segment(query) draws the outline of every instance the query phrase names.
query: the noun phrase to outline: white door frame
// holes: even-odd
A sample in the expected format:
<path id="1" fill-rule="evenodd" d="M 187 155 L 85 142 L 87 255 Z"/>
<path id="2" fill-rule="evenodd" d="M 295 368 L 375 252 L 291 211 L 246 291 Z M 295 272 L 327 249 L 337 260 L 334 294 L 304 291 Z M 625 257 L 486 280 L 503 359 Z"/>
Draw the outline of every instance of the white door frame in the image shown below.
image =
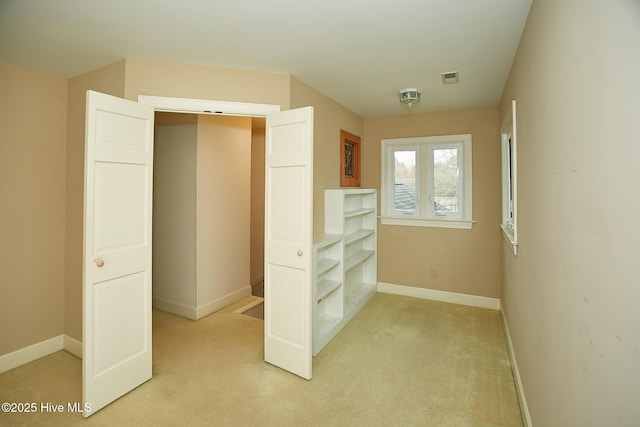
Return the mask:
<path id="1" fill-rule="evenodd" d="M 308 307 L 298 328 L 288 328 L 281 322 L 271 321 L 270 306 L 265 305 L 265 347 L 264 356 L 266 361 L 289 371 L 306 379 L 311 379 L 312 342 L 311 331 L 311 306 Z M 157 111 L 184 113 L 260 117 L 281 112 L 280 105 L 221 101 L 139 95 L 138 102 L 145 105 L 151 106 Z M 307 263 L 307 268 L 299 270 L 310 274 L 311 234 L 306 241 L 308 247 L 297 248 L 297 257 L 293 257 L 295 262 L 300 267 Z M 307 107 L 308 108 L 288 111 L 297 111 L 294 117 L 299 118 L 300 113 L 305 117 L 311 116 L 310 127 L 306 128 L 310 135 L 305 135 L 313 142 L 313 108 Z M 286 290 L 273 293 L 281 306 L 291 302 L 290 297 L 282 298 L 282 292 Z M 308 168 L 312 167 L 313 149 L 311 148 L 310 158 L 305 160 L 308 164 L 306 174 L 311 173 L 309 186 L 312 193 L 312 173 Z M 300 291 L 297 296 L 310 301 L 310 280 L 307 280 L 308 289 Z M 288 342 L 287 334 L 294 335 L 302 330 L 300 342 Z M 306 227 L 312 230 L 312 207 L 304 207 L 309 216 L 309 221 Z M 269 260 L 268 245 L 265 244 L 265 260 Z M 269 298 L 267 294 L 269 286 L 265 286 L 265 297 Z M 265 175 L 269 174 L 269 167 L 265 167 Z M 269 177 L 265 176 L 266 183 Z M 306 257 L 301 256 L 306 252 Z M 293 356 L 287 352 L 293 352 Z M 305 261 L 301 263 L 300 259 Z"/>
<path id="2" fill-rule="evenodd" d="M 138 103 L 153 107 L 155 111 L 194 114 L 202 114 L 228 116 L 259 117 L 264 118 L 269 114 L 275 113 L 281 111 L 281 106 L 276 104 L 267 104 L 210 100 L 187 98 L 168 97 L 147 95 L 138 95 Z"/>
<path id="3" fill-rule="evenodd" d="M 143 95 L 138 95 L 138 103 L 151 106 L 157 111 L 170 112 L 200 114 L 226 115 L 237 116 L 262 117 L 281 110 L 281 105 L 222 101 L 185 98 L 166 97 Z"/>
<path id="4" fill-rule="evenodd" d="M 155 111 L 194 114 L 203 114 L 227 116 L 233 116 L 256 117 L 266 118 L 267 115 L 281 111 L 281 106 L 276 104 L 267 104 L 211 100 L 188 98 L 167 97 L 147 95 L 138 95 L 138 103 L 153 107 Z"/>
<path id="5" fill-rule="evenodd" d="M 183 113 L 222 115 L 261 117 L 280 112 L 280 105 L 235 102 L 139 95 L 138 102 L 142 104 L 154 107 L 155 111 L 161 111 Z M 276 337 L 267 330 L 272 323 L 270 318 L 269 307 L 265 306 L 265 351 L 264 356 L 266 361 L 289 371 L 306 379 L 311 379 L 312 340 L 311 335 L 311 307 L 308 308 L 306 321 L 309 329 L 303 335 L 302 343 L 281 345 L 282 337 Z M 309 247 L 297 252 L 299 258 L 306 251 L 306 261 L 309 266 L 306 272 L 310 273 L 310 263 L 308 258 L 311 254 L 311 236 L 309 236 Z M 313 110 L 311 107 L 311 124 L 309 137 L 313 142 Z M 282 352 L 294 351 L 296 357 L 282 357 Z M 311 213 L 312 207 L 308 207 L 308 212 L 310 216 L 308 227 L 311 227 Z M 265 245 L 265 260 L 269 259 L 267 245 Z M 302 296 L 310 299 L 310 294 L 302 292 Z M 265 167 L 265 175 L 269 173 L 269 168 Z M 287 301 L 281 298 L 278 302 Z M 311 151 L 311 159 L 314 152 Z M 265 290 L 265 296 L 268 297 Z"/>

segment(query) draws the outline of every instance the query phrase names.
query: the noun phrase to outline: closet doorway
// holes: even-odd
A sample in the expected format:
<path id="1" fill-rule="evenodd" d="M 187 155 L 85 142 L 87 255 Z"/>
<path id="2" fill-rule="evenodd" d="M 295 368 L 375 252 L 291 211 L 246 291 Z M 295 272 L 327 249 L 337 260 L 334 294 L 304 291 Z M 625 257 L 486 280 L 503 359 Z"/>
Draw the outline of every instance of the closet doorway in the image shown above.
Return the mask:
<path id="1" fill-rule="evenodd" d="M 264 276 L 264 175 L 265 119 L 260 117 L 164 112 L 155 112 L 153 239 L 153 307 L 195 320 L 201 318 L 252 294 L 263 296 L 261 287 Z"/>

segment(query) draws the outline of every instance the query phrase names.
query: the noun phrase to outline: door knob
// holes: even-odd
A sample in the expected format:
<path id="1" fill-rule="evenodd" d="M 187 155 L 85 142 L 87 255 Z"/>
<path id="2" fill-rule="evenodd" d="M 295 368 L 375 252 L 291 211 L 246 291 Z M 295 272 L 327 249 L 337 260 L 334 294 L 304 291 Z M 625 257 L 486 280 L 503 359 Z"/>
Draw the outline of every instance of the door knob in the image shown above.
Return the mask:
<path id="1" fill-rule="evenodd" d="M 104 260 L 103 260 L 99 258 L 94 260 L 95 265 L 100 268 L 104 266 Z"/>
<path id="2" fill-rule="evenodd" d="M 303 255 L 303 251 L 302 250 L 298 250 L 297 253 L 298 256 L 302 256 Z"/>

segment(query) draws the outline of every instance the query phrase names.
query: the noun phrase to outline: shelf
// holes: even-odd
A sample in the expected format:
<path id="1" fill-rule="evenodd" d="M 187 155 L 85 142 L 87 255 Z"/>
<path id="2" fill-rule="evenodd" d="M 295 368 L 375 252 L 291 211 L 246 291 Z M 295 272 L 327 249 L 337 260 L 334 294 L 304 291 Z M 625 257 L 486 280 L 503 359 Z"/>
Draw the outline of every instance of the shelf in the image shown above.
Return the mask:
<path id="1" fill-rule="evenodd" d="M 320 275 L 330 270 L 340 264 L 340 260 L 328 258 L 324 258 L 326 259 L 319 260 L 317 264 L 317 268 L 316 275 Z"/>
<path id="2" fill-rule="evenodd" d="M 345 260 L 344 272 L 346 272 L 350 270 L 363 262 L 375 254 L 375 250 L 362 250 Z"/>
<path id="3" fill-rule="evenodd" d="M 318 331 L 321 336 L 325 335 L 332 330 L 335 326 L 339 324 L 342 319 L 342 316 L 333 315 L 324 313 L 319 315 L 317 320 L 318 322 Z"/>
<path id="4" fill-rule="evenodd" d="M 366 303 L 376 290 L 376 285 L 369 283 L 360 283 L 351 285 L 352 288 L 349 292 L 345 299 L 344 312 L 349 313 L 354 310 L 358 310 Z"/>
<path id="5" fill-rule="evenodd" d="M 336 234 L 322 233 L 324 234 L 319 234 L 314 236 L 314 245 L 319 249 L 321 249 L 331 245 L 337 243 L 342 239 L 342 235 Z"/>
<path id="6" fill-rule="evenodd" d="M 318 283 L 317 288 L 316 300 L 318 303 L 323 299 L 336 290 L 343 284 L 339 281 L 329 280 L 325 280 Z"/>
<path id="7" fill-rule="evenodd" d="M 345 212 L 345 215 L 344 213 L 345 218 L 350 218 L 358 216 L 360 216 L 375 212 L 375 208 L 365 208 L 361 209 L 358 209 L 350 211 Z"/>
<path id="8" fill-rule="evenodd" d="M 345 236 L 344 241 L 345 246 L 356 242 L 372 235 L 375 233 L 375 230 L 367 229 L 362 229 L 350 234 L 349 234 Z"/>

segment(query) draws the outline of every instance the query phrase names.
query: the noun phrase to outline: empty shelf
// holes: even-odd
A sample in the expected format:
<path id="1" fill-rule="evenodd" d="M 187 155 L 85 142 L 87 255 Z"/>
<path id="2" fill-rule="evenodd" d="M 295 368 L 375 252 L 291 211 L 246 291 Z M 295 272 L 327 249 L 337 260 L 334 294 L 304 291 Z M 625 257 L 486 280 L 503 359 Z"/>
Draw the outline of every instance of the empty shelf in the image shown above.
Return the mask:
<path id="1" fill-rule="evenodd" d="M 321 337 L 330 332 L 336 325 L 338 325 L 342 318 L 341 316 L 333 315 L 324 313 L 318 316 L 318 331 Z"/>
<path id="2" fill-rule="evenodd" d="M 336 266 L 340 264 L 340 260 L 333 259 L 329 258 L 324 258 L 326 259 L 319 260 L 317 264 L 317 269 L 316 274 L 319 275 L 324 273 L 328 271 Z"/>
<path id="3" fill-rule="evenodd" d="M 362 250 L 345 260 L 345 264 L 344 268 L 345 272 L 355 267 L 363 262 L 375 254 L 375 251 L 371 250 Z"/>
<path id="4" fill-rule="evenodd" d="M 345 212 L 345 218 L 349 218 L 357 216 L 360 216 L 375 212 L 375 208 L 364 208 L 362 209 L 358 209 Z"/>
<path id="5" fill-rule="evenodd" d="M 361 283 L 354 285 L 349 291 L 349 295 L 345 299 L 345 303 L 344 310 L 345 314 L 350 313 L 355 310 L 356 311 L 360 309 L 376 291 L 376 285 L 369 283 Z"/>
<path id="6" fill-rule="evenodd" d="M 376 230 L 366 229 L 362 229 L 353 233 L 346 235 L 344 239 L 345 245 L 348 245 L 358 241 L 366 238 L 374 234 Z"/>
<path id="7" fill-rule="evenodd" d="M 326 297 L 339 288 L 343 284 L 339 281 L 325 280 L 320 282 L 317 286 L 317 290 L 316 301 L 319 302 Z"/>

